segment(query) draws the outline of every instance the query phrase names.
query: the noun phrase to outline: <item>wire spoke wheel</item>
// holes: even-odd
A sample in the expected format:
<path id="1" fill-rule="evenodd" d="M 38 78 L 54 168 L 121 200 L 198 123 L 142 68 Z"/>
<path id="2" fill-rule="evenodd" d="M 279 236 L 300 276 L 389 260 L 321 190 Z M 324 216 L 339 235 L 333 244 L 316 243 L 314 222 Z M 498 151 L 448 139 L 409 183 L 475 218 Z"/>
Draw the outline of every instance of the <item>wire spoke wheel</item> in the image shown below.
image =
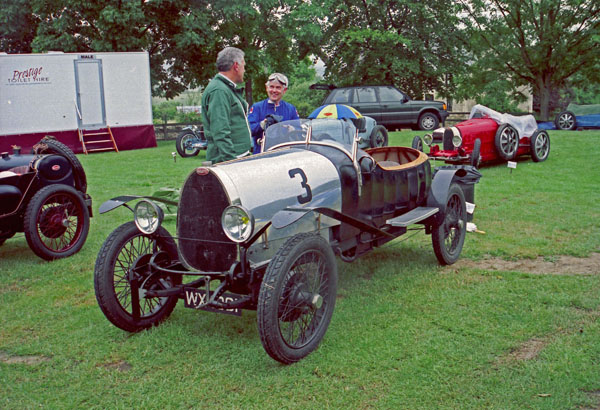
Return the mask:
<path id="1" fill-rule="evenodd" d="M 283 294 L 278 307 L 279 328 L 285 342 L 291 347 L 298 348 L 305 346 L 317 329 L 324 312 L 322 305 L 312 303 L 313 299 L 320 300 L 328 291 L 328 278 L 325 274 L 325 268 L 321 255 L 312 250 L 301 256 L 292 270 L 287 273 L 285 281 Z"/>
<path id="2" fill-rule="evenodd" d="M 435 254 L 440 264 L 445 265 L 449 265 L 455 263 L 459 257 L 463 247 L 466 234 L 466 206 L 463 191 L 457 184 L 452 184 L 450 187 L 443 221 L 432 230 L 432 241 Z"/>
<path id="3" fill-rule="evenodd" d="M 177 296 L 147 296 L 146 292 L 171 288 L 180 282 L 181 278 L 177 276 L 173 277 L 153 269 L 150 263 L 153 258 L 168 262 L 176 251 L 175 244 L 166 230 L 159 228 L 157 236 L 149 236 L 140 232 L 132 221 L 116 229 L 107 239 L 100 250 L 95 267 L 94 280 L 97 301 L 106 317 L 118 327 L 131 332 L 135 332 L 156 325 L 169 316 L 177 303 Z M 135 305 L 132 283 L 137 283 L 139 304 Z"/>
<path id="4" fill-rule="evenodd" d="M 319 236 L 311 234 L 299 234 L 290 239 L 279 250 L 267 269 L 260 291 L 258 309 L 259 332 L 266 351 L 275 359 L 283 363 L 291 363 L 300 360 L 316 348 L 327 330 L 334 308 L 337 285 L 337 269 L 333 253 L 328 243 Z"/>
<path id="5" fill-rule="evenodd" d="M 69 256 L 79 251 L 86 239 L 89 229 L 89 212 L 80 194 L 70 186 L 57 184 L 48 186 L 37 192 L 27 206 L 24 222 L 25 235 L 32 250 L 39 256 L 47 260 L 51 260 Z"/>

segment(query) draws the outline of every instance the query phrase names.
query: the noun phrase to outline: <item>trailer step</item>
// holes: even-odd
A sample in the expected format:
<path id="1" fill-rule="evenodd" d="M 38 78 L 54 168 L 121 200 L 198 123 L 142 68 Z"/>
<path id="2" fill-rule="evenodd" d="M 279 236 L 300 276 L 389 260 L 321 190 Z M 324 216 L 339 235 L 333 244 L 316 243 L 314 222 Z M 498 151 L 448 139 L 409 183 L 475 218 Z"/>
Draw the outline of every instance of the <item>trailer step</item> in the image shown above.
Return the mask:
<path id="1" fill-rule="evenodd" d="M 78 129 L 79 138 L 82 145 L 83 150 L 86 155 L 90 152 L 115 150 L 113 151 L 119 152 L 117 145 L 111 130 L 109 126 L 107 126 L 105 131 L 101 131 L 93 130 L 87 131 L 84 129 Z M 112 146 L 99 148 L 88 149 L 87 145 L 98 144 L 106 144 L 108 143 Z M 99 136 L 108 136 L 108 139 L 103 139 L 102 140 L 94 139 Z M 93 137 L 89 141 L 88 137 Z"/>
<path id="2" fill-rule="evenodd" d="M 86 144 L 93 144 L 104 143 L 108 142 L 112 143 L 112 141 L 110 140 L 96 140 L 94 141 L 86 141 Z"/>
<path id="3" fill-rule="evenodd" d="M 87 149 L 88 152 L 102 151 L 106 151 L 111 150 L 109 151 L 114 151 L 114 148 L 110 147 L 105 147 L 107 148 L 101 148 Z"/>
<path id="4" fill-rule="evenodd" d="M 105 135 L 111 135 L 107 132 L 93 132 L 89 133 L 85 133 L 84 135 L 86 136 L 90 136 Z"/>
<path id="5" fill-rule="evenodd" d="M 428 218 L 429 217 L 435 214 L 440 210 L 436 207 L 418 207 L 404 214 L 388 220 L 385 222 L 388 224 L 397 227 L 406 227 Z"/>

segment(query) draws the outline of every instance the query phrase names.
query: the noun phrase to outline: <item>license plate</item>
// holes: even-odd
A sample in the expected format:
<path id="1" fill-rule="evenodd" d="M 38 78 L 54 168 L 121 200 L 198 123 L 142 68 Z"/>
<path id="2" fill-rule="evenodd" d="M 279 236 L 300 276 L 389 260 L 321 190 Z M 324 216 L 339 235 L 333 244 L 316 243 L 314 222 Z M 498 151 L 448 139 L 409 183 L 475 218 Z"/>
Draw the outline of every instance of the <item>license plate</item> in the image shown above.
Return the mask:
<path id="1" fill-rule="evenodd" d="M 185 288 L 184 302 L 184 306 L 188 308 L 198 309 L 218 313 L 240 316 L 242 315 L 242 310 L 238 308 L 228 309 L 222 309 L 204 305 L 209 300 L 205 289 Z M 235 301 L 242 297 L 240 295 L 229 293 L 224 293 L 216 299 L 217 301 L 223 303 L 227 303 Z"/>

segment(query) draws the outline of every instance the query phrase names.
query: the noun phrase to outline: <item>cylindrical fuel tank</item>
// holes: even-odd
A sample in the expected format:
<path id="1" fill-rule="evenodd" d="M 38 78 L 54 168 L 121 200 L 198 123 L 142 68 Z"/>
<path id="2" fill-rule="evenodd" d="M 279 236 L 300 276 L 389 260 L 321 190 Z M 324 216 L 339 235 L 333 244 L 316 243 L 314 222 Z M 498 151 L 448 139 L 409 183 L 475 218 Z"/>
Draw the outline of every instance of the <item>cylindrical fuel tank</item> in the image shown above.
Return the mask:
<path id="1" fill-rule="evenodd" d="M 0 172 L 9 170 L 12 168 L 28 166 L 34 157 L 33 155 L 12 155 L 7 152 L 5 152 L 0 155 Z"/>

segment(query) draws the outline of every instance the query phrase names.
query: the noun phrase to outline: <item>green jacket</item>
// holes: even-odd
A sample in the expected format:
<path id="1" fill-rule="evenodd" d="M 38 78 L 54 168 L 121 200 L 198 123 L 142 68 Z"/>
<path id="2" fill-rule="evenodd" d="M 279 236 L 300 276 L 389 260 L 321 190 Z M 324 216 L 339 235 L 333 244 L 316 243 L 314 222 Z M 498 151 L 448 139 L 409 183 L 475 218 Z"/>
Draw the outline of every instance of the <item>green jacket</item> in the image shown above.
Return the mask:
<path id="1" fill-rule="evenodd" d="M 231 160 L 245 155 L 252 152 L 251 134 L 247 118 L 248 105 L 242 96 L 243 89 L 237 89 L 231 81 L 218 73 L 209 83 L 203 93 L 201 102 L 204 131 L 207 141 L 207 148 L 206 159 L 215 163 Z"/>

